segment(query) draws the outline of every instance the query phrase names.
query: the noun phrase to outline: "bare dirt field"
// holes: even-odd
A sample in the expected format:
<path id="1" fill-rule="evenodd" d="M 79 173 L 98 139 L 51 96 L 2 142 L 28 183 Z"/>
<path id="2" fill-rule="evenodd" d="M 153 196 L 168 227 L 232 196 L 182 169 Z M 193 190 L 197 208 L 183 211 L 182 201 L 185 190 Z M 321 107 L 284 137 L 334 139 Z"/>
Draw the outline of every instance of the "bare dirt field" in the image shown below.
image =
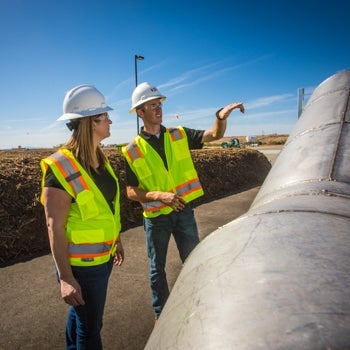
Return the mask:
<path id="1" fill-rule="evenodd" d="M 43 209 L 40 203 L 40 190 L 41 173 L 39 165 L 41 159 L 54 152 L 54 149 L 42 149 L 38 150 L 18 150 L 0 151 L 0 220 L 1 224 L 0 231 L 0 267 L 4 266 L 45 254 L 49 252 L 48 240 L 45 226 Z M 192 151 L 192 156 L 206 195 L 196 202 L 199 204 L 253 187 L 261 185 L 270 169 L 271 164 L 264 154 L 255 149 L 247 148 L 241 148 L 223 149 L 219 147 L 220 143 L 229 138 L 225 138 L 200 150 Z M 125 192 L 125 181 L 124 160 L 120 151 L 110 148 L 104 148 L 119 178 L 121 187 L 121 213 L 123 230 L 140 225 L 142 218 L 140 205 L 127 199 Z M 268 145 L 279 136 L 277 135 L 263 144 Z M 240 141 L 244 146 L 243 137 Z"/>

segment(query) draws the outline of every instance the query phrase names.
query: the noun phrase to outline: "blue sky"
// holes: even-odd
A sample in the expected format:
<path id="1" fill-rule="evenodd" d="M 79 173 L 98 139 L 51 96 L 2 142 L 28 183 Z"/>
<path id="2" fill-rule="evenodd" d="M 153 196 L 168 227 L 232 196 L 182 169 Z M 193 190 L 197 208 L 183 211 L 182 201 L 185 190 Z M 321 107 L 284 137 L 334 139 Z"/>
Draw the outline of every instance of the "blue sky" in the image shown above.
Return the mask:
<path id="1" fill-rule="evenodd" d="M 55 122 L 62 113 L 62 103 L 66 91 L 79 84 L 94 84 L 106 97 L 107 103 L 115 109 L 110 114 L 113 121 L 110 138 L 103 140 L 104 144 L 129 142 L 137 134 L 136 114 L 129 114 L 132 92 L 135 86 L 134 54 L 142 55 L 146 59 L 137 62 L 138 83 L 147 81 L 157 86 L 167 98 L 163 107 L 163 124 L 167 126 L 181 125 L 205 130 L 213 125 L 215 110 L 232 102 L 244 101 L 247 112 L 243 115 L 236 111 L 230 116 L 226 136 L 233 136 L 280 133 L 290 133 L 297 121 L 298 88 L 304 88 L 306 101 L 316 86 L 336 72 L 350 68 L 349 24 L 350 2 L 346 0 L 276 0 L 244 1 L 226 0 L 206 1 L 186 0 L 169 1 L 147 0 L 140 1 L 72 0 L 0 0 L 0 85 L 1 107 L 0 149 L 23 147 L 53 147 L 65 142 L 71 135 L 64 122 Z"/>

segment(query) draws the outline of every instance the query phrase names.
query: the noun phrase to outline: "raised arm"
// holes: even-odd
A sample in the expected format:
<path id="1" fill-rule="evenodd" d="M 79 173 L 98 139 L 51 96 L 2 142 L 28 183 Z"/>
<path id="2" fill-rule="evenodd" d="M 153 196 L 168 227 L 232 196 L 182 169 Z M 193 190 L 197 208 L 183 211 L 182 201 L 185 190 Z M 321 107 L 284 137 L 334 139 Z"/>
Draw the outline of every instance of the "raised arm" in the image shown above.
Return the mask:
<path id="1" fill-rule="evenodd" d="M 203 143 L 212 141 L 217 140 L 223 137 L 226 130 L 227 123 L 227 119 L 232 111 L 237 108 L 241 110 L 239 111 L 243 114 L 245 110 L 242 102 L 237 102 L 239 103 L 232 103 L 217 111 L 216 115 L 216 119 L 212 128 L 213 129 L 206 130 L 203 135 L 202 142 Z"/>

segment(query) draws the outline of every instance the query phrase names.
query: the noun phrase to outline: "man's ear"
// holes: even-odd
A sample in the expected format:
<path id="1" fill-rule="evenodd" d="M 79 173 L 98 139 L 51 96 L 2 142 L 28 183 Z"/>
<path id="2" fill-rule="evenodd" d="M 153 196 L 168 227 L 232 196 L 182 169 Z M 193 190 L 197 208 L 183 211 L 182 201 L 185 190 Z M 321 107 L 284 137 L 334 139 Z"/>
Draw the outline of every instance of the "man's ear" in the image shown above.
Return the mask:
<path id="1" fill-rule="evenodd" d="M 137 116 L 142 119 L 143 117 L 144 112 L 143 111 L 142 109 L 138 109 L 136 112 Z"/>

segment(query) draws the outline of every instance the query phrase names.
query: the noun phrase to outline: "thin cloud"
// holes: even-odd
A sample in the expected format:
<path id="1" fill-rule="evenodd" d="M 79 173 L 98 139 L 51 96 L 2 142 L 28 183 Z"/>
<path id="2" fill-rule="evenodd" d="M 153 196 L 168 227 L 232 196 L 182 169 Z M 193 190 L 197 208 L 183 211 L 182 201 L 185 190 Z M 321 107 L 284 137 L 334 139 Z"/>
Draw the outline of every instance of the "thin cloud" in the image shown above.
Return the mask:
<path id="1" fill-rule="evenodd" d="M 223 68 L 217 68 L 221 65 L 227 63 L 227 59 L 214 62 L 189 70 L 157 86 L 162 92 L 168 96 L 170 96 L 180 92 L 183 92 L 188 89 L 204 82 L 212 80 L 229 72 L 240 69 L 240 68 L 255 64 L 272 56 L 270 55 L 265 55 L 236 65 Z M 134 77 L 131 77 L 119 83 L 114 87 L 112 92 L 105 96 L 107 100 L 112 100 L 120 91 L 120 95 L 125 95 L 125 88 L 129 89 Z M 166 65 L 168 60 L 165 60 L 140 71 L 139 75 L 142 75 L 148 72 L 158 69 L 163 66 Z M 125 105 L 130 103 L 130 97 L 129 97 L 116 100 L 110 103 L 114 106 L 124 107 Z"/>
<path id="2" fill-rule="evenodd" d="M 292 97 L 294 98 L 296 97 L 292 94 L 287 93 L 285 94 L 277 95 L 259 98 L 251 102 L 249 102 L 245 104 L 247 109 L 254 109 L 274 105 L 272 104 L 280 103 L 285 101 L 289 101 Z"/>
<path id="3" fill-rule="evenodd" d="M 160 90 L 162 88 L 166 89 L 170 87 L 170 88 L 167 92 L 169 95 L 173 92 L 177 92 L 180 90 L 182 91 L 190 87 L 192 87 L 204 82 L 226 74 L 231 71 L 237 70 L 244 67 L 254 64 L 271 56 L 272 55 L 265 55 L 258 58 L 245 62 L 232 66 L 220 69 L 213 70 L 213 68 L 221 64 L 224 61 L 219 61 L 190 70 L 171 80 L 159 86 Z"/>

